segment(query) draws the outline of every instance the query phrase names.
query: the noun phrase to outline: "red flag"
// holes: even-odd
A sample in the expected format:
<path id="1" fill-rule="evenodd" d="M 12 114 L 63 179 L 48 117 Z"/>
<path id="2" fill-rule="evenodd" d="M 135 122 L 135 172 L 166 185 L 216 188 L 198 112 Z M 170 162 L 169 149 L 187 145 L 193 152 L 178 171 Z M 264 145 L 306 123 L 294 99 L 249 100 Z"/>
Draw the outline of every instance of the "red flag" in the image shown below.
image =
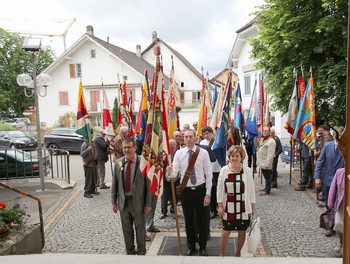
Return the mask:
<path id="1" fill-rule="evenodd" d="M 115 135 L 114 131 L 114 127 L 110 112 L 109 105 L 106 93 L 104 87 L 103 83 L 102 82 L 103 92 L 103 120 L 102 127 L 104 131 L 107 135 L 111 135 L 113 136 Z"/>

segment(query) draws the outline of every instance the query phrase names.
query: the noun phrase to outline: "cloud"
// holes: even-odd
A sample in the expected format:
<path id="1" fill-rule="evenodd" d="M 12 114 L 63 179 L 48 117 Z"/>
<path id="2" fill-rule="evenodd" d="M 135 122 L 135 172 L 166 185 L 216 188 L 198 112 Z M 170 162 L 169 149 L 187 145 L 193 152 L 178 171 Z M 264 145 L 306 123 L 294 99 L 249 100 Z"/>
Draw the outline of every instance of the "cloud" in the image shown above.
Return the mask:
<path id="1" fill-rule="evenodd" d="M 157 31 L 158 36 L 182 54 L 200 71 L 201 65 L 212 76 L 224 68 L 236 36 L 235 31 L 246 24 L 253 17 L 248 15 L 255 10 L 253 6 L 263 4 L 263 0 L 219 0 L 215 1 L 205 0 L 179 0 L 175 1 L 161 0 L 132 0 L 128 1 L 112 0 L 87 1 L 79 0 L 53 0 L 49 1 L 41 0 L 26 1 L 18 0 L 6 1 L 6 6 L 0 10 L 0 17 L 14 19 L 10 21 L 9 20 L 0 19 L 0 27 L 8 26 L 18 31 L 26 29 L 26 24 L 29 30 L 35 30 L 49 33 L 54 31 L 63 33 L 68 27 L 71 20 L 52 23 L 54 18 L 76 19 L 75 23 L 68 29 L 65 40 L 68 47 L 78 40 L 85 32 L 87 25 L 92 25 L 96 36 L 105 40 L 109 37 L 111 43 L 134 52 L 138 43 L 144 49 L 151 43 L 152 31 Z M 62 38 L 47 38 L 42 42 L 52 46 L 59 53 L 63 52 Z M 34 25 L 29 26 L 34 18 L 41 20 Z M 27 21 L 22 18 L 29 18 Z M 42 18 L 46 18 L 44 23 Z"/>

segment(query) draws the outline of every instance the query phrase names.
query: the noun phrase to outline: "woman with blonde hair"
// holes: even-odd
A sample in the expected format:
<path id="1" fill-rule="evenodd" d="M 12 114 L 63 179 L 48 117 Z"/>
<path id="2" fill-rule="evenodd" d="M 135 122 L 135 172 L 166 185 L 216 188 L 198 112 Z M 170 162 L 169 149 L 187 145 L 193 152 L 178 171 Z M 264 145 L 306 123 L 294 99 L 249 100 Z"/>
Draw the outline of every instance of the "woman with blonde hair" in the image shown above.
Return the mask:
<path id="1" fill-rule="evenodd" d="M 243 164 L 243 161 L 246 155 L 244 150 L 241 146 L 234 145 L 229 148 L 228 153 L 229 163 L 221 169 L 218 180 L 217 189 L 218 214 L 223 218 L 223 228 L 220 243 L 220 256 L 224 256 L 228 241 L 231 231 L 238 231 L 238 238 L 237 240 L 235 256 L 240 257 L 241 255 L 241 250 L 244 244 L 246 235 L 246 231 L 250 223 L 250 217 L 256 213 L 256 203 L 254 182 L 251 169 Z"/>

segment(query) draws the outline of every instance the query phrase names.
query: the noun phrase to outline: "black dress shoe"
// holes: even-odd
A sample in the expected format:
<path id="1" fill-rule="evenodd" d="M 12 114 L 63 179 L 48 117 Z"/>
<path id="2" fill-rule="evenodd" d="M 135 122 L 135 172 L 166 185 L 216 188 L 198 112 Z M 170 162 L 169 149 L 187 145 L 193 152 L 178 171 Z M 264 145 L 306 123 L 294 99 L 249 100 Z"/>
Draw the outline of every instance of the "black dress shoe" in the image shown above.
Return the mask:
<path id="1" fill-rule="evenodd" d="M 90 194 L 85 194 L 84 197 L 87 198 L 92 198 L 94 197 Z"/>
<path id="2" fill-rule="evenodd" d="M 154 227 L 155 228 L 149 229 L 147 229 L 148 232 L 155 233 L 160 232 L 160 230 L 159 229 Z"/>
<path id="3" fill-rule="evenodd" d="M 187 256 L 191 256 L 195 254 L 196 252 L 196 250 L 194 249 L 188 249 L 186 253 Z"/>
<path id="4" fill-rule="evenodd" d="M 147 235 L 145 235 L 145 240 L 146 242 L 150 242 L 151 240 L 151 238 Z"/>
<path id="5" fill-rule="evenodd" d="M 99 188 L 102 189 L 109 189 L 110 187 L 106 185 L 103 185 Z"/>
<path id="6" fill-rule="evenodd" d="M 160 216 L 159 219 L 165 219 L 166 218 L 166 214 L 165 216 L 164 214 Z"/>
<path id="7" fill-rule="evenodd" d="M 277 188 L 278 185 L 277 184 L 273 184 L 272 183 L 271 188 Z"/>
<path id="8" fill-rule="evenodd" d="M 207 251 L 204 249 L 199 251 L 199 256 L 208 256 Z"/>
<path id="9" fill-rule="evenodd" d="M 305 187 L 301 185 L 299 186 L 298 187 L 298 188 L 293 189 L 296 191 L 306 191 L 306 187 Z"/>
<path id="10" fill-rule="evenodd" d="M 210 213 L 210 219 L 212 219 L 216 218 L 217 214 L 217 212 L 213 211 Z"/>

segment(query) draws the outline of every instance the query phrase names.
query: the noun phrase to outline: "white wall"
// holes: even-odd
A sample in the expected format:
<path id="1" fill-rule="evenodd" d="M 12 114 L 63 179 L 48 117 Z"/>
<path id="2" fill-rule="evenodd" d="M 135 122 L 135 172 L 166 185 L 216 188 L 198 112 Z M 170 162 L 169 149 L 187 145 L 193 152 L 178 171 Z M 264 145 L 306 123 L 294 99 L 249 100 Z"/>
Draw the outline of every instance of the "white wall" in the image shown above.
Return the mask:
<path id="1" fill-rule="evenodd" d="M 53 80 L 48 89 L 47 97 L 40 97 L 39 102 L 40 116 L 41 122 L 46 124 L 46 127 L 52 127 L 58 120 L 59 116 L 63 115 L 68 112 L 77 113 L 77 107 L 78 93 L 80 78 L 71 79 L 69 75 L 69 64 L 75 64 L 80 63 L 82 68 L 82 81 L 83 85 L 101 85 L 103 79 L 103 84 L 118 84 L 117 74 L 118 72 L 121 79 L 124 74 L 128 76 L 127 83 L 142 83 L 143 76 L 123 63 L 118 59 L 110 55 L 103 49 L 91 42 L 85 42 L 85 44 L 74 52 L 71 53 L 69 59 L 64 61 L 56 68 L 49 73 Z M 107 96 L 110 109 L 112 109 L 114 100 L 118 93 L 117 89 L 105 89 Z M 59 91 L 68 91 L 69 97 L 69 105 L 63 106 L 59 104 Z M 91 101 L 90 96 L 91 89 L 84 89 L 85 100 L 88 105 Z M 141 96 L 141 90 L 137 88 L 134 100 L 140 100 Z M 90 58 L 90 50 L 96 50 L 96 58 Z M 100 92 L 100 100 L 102 108 L 103 96 L 102 89 Z"/>

